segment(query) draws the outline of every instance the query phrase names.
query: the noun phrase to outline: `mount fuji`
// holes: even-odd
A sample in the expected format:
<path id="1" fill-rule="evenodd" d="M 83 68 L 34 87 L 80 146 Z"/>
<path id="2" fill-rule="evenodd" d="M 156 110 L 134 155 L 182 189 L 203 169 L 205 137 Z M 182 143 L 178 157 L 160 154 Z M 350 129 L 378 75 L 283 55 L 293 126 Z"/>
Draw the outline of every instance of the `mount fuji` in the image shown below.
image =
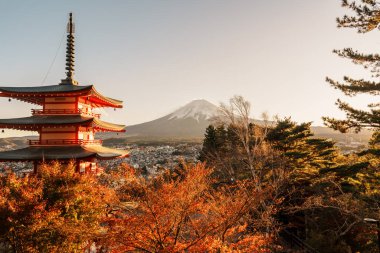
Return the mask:
<path id="1" fill-rule="evenodd" d="M 147 122 L 126 127 L 126 134 L 104 133 L 100 133 L 97 138 L 106 139 L 132 137 L 152 139 L 153 140 L 162 138 L 166 139 L 169 138 L 178 139 L 203 138 L 206 128 L 213 122 L 213 118 L 218 115 L 219 109 L 217 106 L 203 99 L 199 100 L 194 100 L 171 113 L 163 117 Z M 372 133 L 368 130 L 363 131 L 359 134 L 349 133 L 351 134 L 342 134 L 326 127 L 312 127 L 312 131 L 314 132 L 316 137 L 325 138 L 331 138 L 336 141 L 347 142 L 347 139 L 360 142 L 367 143 Z M 253 119 L 253 122 L 259 124 L 263 121 Z"/>
<path id="2" fill-rule="evenodd" d="M 201 100 L 194 100 L 171 113 L 165 116 L 152 121 L 126 127 L 126 136 L 146 136 L 177 137 L 202 137 L 208 125 L 210 125 L 212 118 L 218 114 L 218 107 L 215 105 L 203 99 Z"/>

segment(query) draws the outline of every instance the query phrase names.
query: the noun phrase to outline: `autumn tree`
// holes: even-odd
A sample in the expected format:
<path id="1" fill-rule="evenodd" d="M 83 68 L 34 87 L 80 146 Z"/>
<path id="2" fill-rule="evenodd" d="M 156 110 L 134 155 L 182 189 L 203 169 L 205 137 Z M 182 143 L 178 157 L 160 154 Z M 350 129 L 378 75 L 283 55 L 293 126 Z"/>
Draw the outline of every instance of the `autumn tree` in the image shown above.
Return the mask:
<path id="1" fill-rule="evenodd" d="M 116 200 L 112 191 L 100 184 L 95 175 L 81 175 L 75 172 L 74 164 L 63 165 L 56 163 L 42 165 L 37 174 L 31 174 L 24 177 L 19 177 L 12 173 L 0 176 L 0 252 L 80 252 L 96 245 L 97 240 L 107 231 L 101 224 L 102 220 L 108 213 L 108 208 Z"/>
<path id="2" fill-rule="evenodd" d="M 253 206 L 257 208 L 257 215 L 264 215 L 260 210 L 260 203 L 263 199 L 261 193 L 251 191 L 249 183 L 245 182 L 238 182 L 233 186 L 224 187 L 216 190 L 212 187 L 211 171 L 202 164 L 193 166 L 183 165 L 181 170 L 174 171 L 168 170 L 163 174 L 149 180 L 139 177 L 132 169 L 125 179 L 125 185 L 118 190 L 120 197 L 123 201 L 124 207 L 107 221 L 111 229 L 106 239 L 109 244 L 108 249 L 112 252 L 270 252 L 273 241 L 273 234 L 267 234 L 259 229 L 265 224 L 258 224 L 255 229 L 248 230 L 247 226 L 251 217 L 248 212 Z"/>

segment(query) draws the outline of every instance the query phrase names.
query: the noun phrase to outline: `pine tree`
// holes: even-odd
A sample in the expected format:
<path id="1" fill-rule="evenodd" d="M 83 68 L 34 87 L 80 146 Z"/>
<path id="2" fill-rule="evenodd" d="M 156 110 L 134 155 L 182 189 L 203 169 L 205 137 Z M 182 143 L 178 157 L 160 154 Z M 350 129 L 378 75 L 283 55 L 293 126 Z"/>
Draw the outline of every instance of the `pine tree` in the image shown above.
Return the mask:
<path id="1" fill-rule="evenodd" d="M 283 120 L 279 120 L 274 128 L 269 129 L 267 137 L 268 142 L 272 145 L 274 149 L 280 151 L 283 156 L 285 157 L 290 168 L 298 169 L 307 167 L 322 168 L 332 165 L 332 161 L 336 154 L 336 150 L 334 147 L 334 142 L 325 139 L 313 138 L 313 134 L 311 131 L 311 123 L 302 123 L 297 125 L 296 123 L 291 121 L 289 117 Z"/>
<path id="2" fill-rule="evenodd" d="M 206 161 L 207 156 L 211 153 L 213 153 L 215 152 L 217 148 L 216 131 L 215 127 L 213 125 L 209 125 L 206 130 L 205 133 L 205 137 L 203 143 L 202 149 L 199 156 L 199 160 L 202 161 Z"/>
<path id="3" fill-rule="evenodd" d="M 365 247 L 376 248 L 374 238 L 365 240 L 358 237 L 364 237 L 365 233 L 362 230 L 369 227 L 362 223 L 363 217 L 373 217 L 377 218 L 379 213 L 379 198 L 378 189 L 379 183 L 378 169 L 379 162 L 378 158 L 380 153 L 379 147 L 380 141 L 380 103 L 369 104 L 367 110 L 363 110 L 357 109 L 339 99 L 336 103 L 340 109 L 346 113 L 346 119 L 342 120 L 326 117 L 323 118 L 327 126 L 344 133 L 351 129 L 358 132 L 363 128 L 370 128 L 374 130 L 374 134 L 370 143 L 372 147 L 369 151 L 363 152 L 361 157 L 353 156 L 347 156 L 339 167 L 321 170 L 322 174 L 326 173 L 326 178 L 330 178 L 334 185 L 338 185 L 340 189 L 330 197 L 324 196 L 324 201 L 329 200 L 334 200 L 330 205 L 338 207 L 339 213 L 344 222 L 348 221 L 353 225 L 344 230 L 346 233 L 339 233 L 347 237 L 346 243 L 351 245 L 351 251 L 374 252 Z M 380 94 L 380 82 L 377 80 L 380 76 L 380 55 L 376 53 L 374 54 L 362 53 L 351 48 L 346 48 L 332 51 L 339 56 L 350 60 L 355 64 L 362 66 L 370 71 L 370 78 L 366 79 L 357 79 L 346 76 L 343 77 L 343 82 L 336 81 L 328 77 L 326 79 L 334 88 L 340 90 L 347 96 L 354 96 L 360 94 L 366 94 L 377 96 Z M 351 15 L 345 15 L 337 20 L 338 27 L 356 29 L 358 33 L 364 33 L 371 32 L 379 26 L 380 20 L 380 4 L 378 0 L 361 0 L 353 1 L 343 0 L 341 5 L 354 13 Z M 338 240 L 343 240 L 342 235 L 334 241 Z M 355 243 L 355 240 L 361 240 L 361 243 Z M 326 184 L 322 184 L 327 188 Z"/>
<path id="4" fill-rule="evenodd" d="M 370 144 L 378 144 L 380 141 L 379 135 L 380 127 L 380 103 L 372 104 L 368 105 L 369 110 L 362 110 L 354 108 L 345 102 L 338 100 L 337 103 L 338 107 L 346 113 L 346 119 L 340 120 L 328 117 L 324 117 L 325 124 L 333 129 L 338 130 L 344 133 L 353 128 L 357 133 L 363 128 L 372 128 L 376 131 Z M 378 25 L 380 21 L 380 6 L 377 0 L 365 0 L 348 2 L 348 0 L 342 0 L 342 6 L 347 8 L 354 12 L 354 16 L 345 16 L 337 19 L 338 27 L 356 28 L 359 33 L 365 33 L 374 30 Z M 336 81 L 328 77 L 326 79 L 334 88 L 340 90 L 349 96 L 354 96 L 358 94 L 368 94 L 376 96 L 380 94 L 380 83 L 377 81 L 361 79 L 355 79 L 344 75 L 343 82 Z M 380 54 L 364 54 L 350 48 L 346 48 L 342 50 L 333 50 L 338 56 L 349 59 L 356 64 L 361 65 L 365 68 L 370 70 L 372 74 L 372 78 L 378 78 L 380 74 L 379 68 Z"/>
<path id="5" fill-rule="evenodd" d="M 232 126 L 225 127 L 225 125 L 221 124 L 216 127 L 212 125 L 208 126 L 205 133 L 205 137 L 203 143 L 202 149 L 199 156 L 199 160 L 207 163 L 211 167 L 215 167 L 214 173 L 214 177 L 218 178 L 220 181 L 227 182 L 236 177 L 237 172 L 241 166 L 241 145 L 236 134 L 234 130 L 233 132 Z"/>

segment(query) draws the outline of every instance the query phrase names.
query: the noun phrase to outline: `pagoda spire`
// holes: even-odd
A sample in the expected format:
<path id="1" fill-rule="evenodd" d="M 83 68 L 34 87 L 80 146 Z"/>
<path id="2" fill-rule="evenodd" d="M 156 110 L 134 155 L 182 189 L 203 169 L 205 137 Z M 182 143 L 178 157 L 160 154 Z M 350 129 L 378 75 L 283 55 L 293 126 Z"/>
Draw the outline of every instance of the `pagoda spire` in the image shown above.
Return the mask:
<path id="1" fill-rule="evenodd" d="M 61 84 L 79 85 L 78 84 L 78 82 L 74 80 L 74 64 L 75 60 L 74 38 L 75 26 L 72 19 L 72 13 L 69 13 L 69 20 L 67 26 L 67 31 L 68 35 L 67 36 L 66 57 L 66 67 L 65 69 L 67 70 L 66 74 L 66 78 L 62 80 Z"/>

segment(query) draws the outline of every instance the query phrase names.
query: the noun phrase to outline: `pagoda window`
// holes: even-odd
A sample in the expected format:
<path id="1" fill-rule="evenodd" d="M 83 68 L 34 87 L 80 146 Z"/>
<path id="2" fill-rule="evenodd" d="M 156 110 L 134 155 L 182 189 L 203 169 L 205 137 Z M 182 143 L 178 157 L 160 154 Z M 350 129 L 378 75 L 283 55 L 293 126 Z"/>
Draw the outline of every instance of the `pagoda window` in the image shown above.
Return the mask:
<path id="1" fill-rule="evenodd" d="M 87 104 L 88 104 L 88 100 L 87 97 L 80 97 L 78 101 L 80 102 L 78 103 Z"/>
<path id="2" fill-rule="evenodd" d="M 76 132 L 76 128 L 72 126 L 68 126 L 70 127 L 55 128 L 47 127 L 42 128 L 41 131 L 42 132 L 55 132 L 53 133 L 60 132 L 60 133 L 67 132 Z"/>
<path id="3" fill-rule="evenodd" d="M 40 139 L 43 140 L 62 139 L 76 139 L 77 137 L 76 132 L 76 128 L 74 127 L 63 127 L 61 128 L 42 128 L 40 134 Z"/>
<path id="4" fill-rule="evenodd" d="M 74 97 L 47 97 L 49 98 L 45 98 L 44 106 L 44 110 L 48 110 L 65 109 L 76 110 L 77 108 L 76 98 Z"/>
<path id="5" fill-rule="evenodd" d="M 61 133 L 57 132 L 55 133 L 41 133 L 41 140 L 45 140 L 60 139 L 76 139 L 76 134 L 75 132 Z"/>
<path id="6" fill-rule="evenodd" d="M 87 140 L 94 140 L 94 137 L 92 132 L 79 132 L 78 135 L 78 139 Z"/>
<path id="7" fill-rule="evenodd" d="M 83 103 L 79 102 L 78 105 L 78 109 L 82 111 L 81 112 L 82 114 L 86 114 L 91 115 L 92 113 L 92 107 L 90 105 Z"/>
<path id="8" fill-rule="evenodd" d="M 49 98 L 45 98 L 45 103 L 59 103 L 64 102 L 68 103 L 72 102 L 76 102 L 76 98 L 74 97 L 47 97 Z"/>
<path id="9" fill-rule="evenodd" d="M 81 163 L 80 164 L 80 173 L 85 173 L 86 165 L 87 164 L 83 162 Z"/>
<path id="10" fill-rule="evenodd" d="M 96 169 L 96 164 L 97 163 L 93 162 L 91 164 L 91 171 L 95 171 Z"/>
<path id="11" fill-rule="evenodd" d="M 76 108 L 76 104 L 74 103 L 48 103 L 46 104 L 45 104 L 44 108 L 47 109 L 71 109 L 75 110 Z"/>

